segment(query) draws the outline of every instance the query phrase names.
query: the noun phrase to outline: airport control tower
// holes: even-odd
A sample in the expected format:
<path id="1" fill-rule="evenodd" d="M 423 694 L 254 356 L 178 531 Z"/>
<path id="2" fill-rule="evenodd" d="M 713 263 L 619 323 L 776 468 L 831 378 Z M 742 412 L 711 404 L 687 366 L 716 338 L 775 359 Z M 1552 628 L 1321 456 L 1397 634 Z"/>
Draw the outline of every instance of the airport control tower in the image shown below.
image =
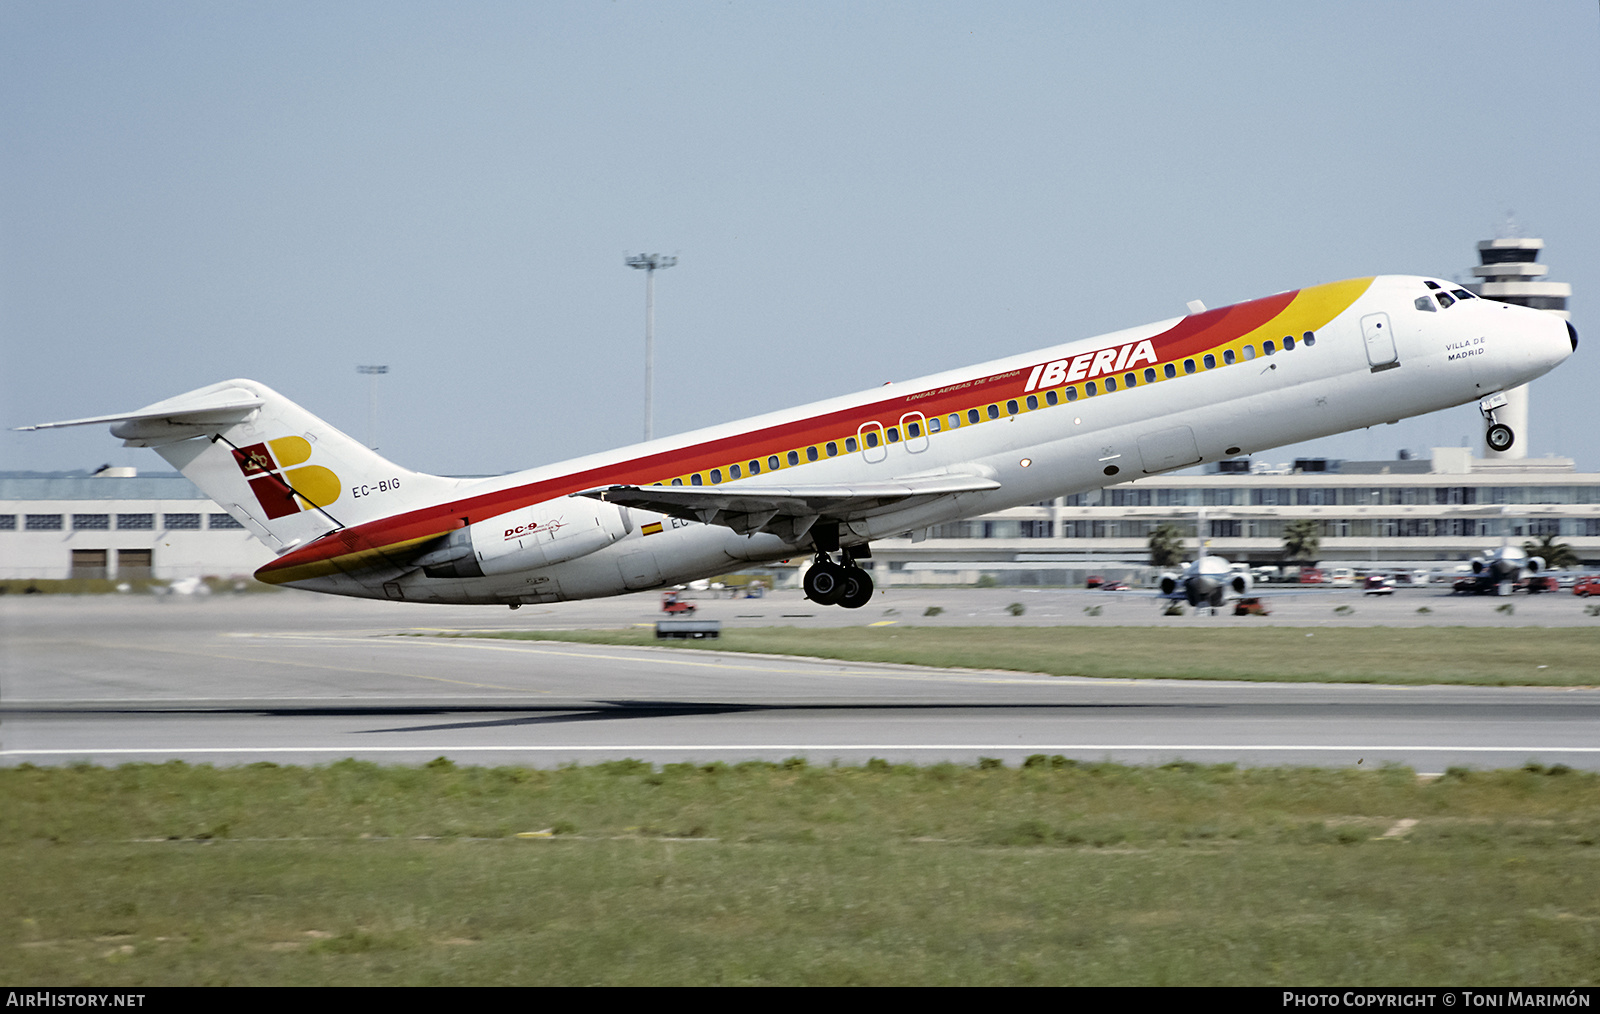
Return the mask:
<path id="1" fill-rule="evenodd" d="M 1567 301 L 1572 289 L 1569 284 L 1543 280 L 1549 267 L 1536 261 L 1544 245 L 1543 239 L 1524 237 L 1509 213 L 1496 238 L 1479 242 L 1477 246 L 1481 263 L 1471 271 L 1480 281 L 1468 287 L 1484 298 L 1544 310 L 1568 320 Z M 1528 445 L 1528 386 L 1524 385 L 1507 392 L 1509 402 L 1498 411 L 1498 419 L 1511 427 L 1518 438 L 1512 447 L 1498 452 L 1485 447 L 1485 458 L 1519 458 L 1526 457 Z"/>

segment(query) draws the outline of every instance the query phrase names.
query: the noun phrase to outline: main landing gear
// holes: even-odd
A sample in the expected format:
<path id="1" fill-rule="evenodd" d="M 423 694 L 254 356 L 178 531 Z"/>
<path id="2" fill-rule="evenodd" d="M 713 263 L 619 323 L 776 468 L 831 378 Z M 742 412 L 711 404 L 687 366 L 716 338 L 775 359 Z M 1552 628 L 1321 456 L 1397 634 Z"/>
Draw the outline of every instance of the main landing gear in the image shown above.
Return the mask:
<path id="1" fill-rule="evenodd" d="M 833 562 L 827 554 L 819 552 L 814 562 L 803 578 L 803 586 L 806 597 L 820 605 L 838 605 L 850 609 L 860 608 L 869 602 L 875 588 L 869 573 L 856 565 L 855 558 L 845 551 L 843 564 Z"/>
<path id="2" fill-rule="evenodd" d="M 1511 427 L 1496 421 L 1495 411 L 1508 403 L 1508 397 L 1503 393 L 1497 393 L 1479 402 L 1479 408 L 1489 425 L 1485 435 L 1485 442 L 1489 449 L 1502 454 L 1514 445 L 1515 435 Z"/>

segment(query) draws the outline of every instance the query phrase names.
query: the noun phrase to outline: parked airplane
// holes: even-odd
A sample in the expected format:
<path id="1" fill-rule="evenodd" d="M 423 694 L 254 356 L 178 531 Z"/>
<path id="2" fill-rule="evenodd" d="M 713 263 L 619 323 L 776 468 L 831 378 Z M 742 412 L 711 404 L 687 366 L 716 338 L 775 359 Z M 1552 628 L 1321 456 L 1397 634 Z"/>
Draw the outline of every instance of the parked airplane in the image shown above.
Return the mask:
<path id="1" fill-rule="evenodd" d="M 1533 595 L 1543 590 L 1543 581 L 1528 581 L 1527 579 L 1546 570 L 1545 561 L 1539 557 L 1529 555 L 1523 549 L 1506 544 L 1470 562 L 1474 577 L 1456 583 L 1475 594 L 1511 595 L 1520 583 Z"/>
<path id="2" fill-rule="evenodd" d="M 868 558 L 872 541 L 983 513 L 1476 401 L 1494 428 L 1495 395 L 1548 372 L 1577 349 L 1573 327 L 1547 313 L 1476 298 L 1444 281 L 1407 276 L 1377 276 L 1315 286 L 1153 324 L 498 478 L 450 479 L 403 470 L 257 381 L 227 380 L 128 413 L 45 424 L 30 429 L 108 422 L 126 445 L 152 447 L 279 555 L 256 573 L 263 582 L 345 595 L 423 602 L 521 604 L 604 596 L 679 583 L 764 561 L 816 554 L 803 585 L 812 601 L 855 608 L 869 601 L 874 585 L 857 561 Z"/>
<path id="3" fill-rule="evenodd" d="M 1186 602 L 1192 607 L 1208 606 L 1213 609 L 1222 608 L 1228 601 L 1248 597 L 1252 591 L 1253 579 L 1247 571 L 1234 571 L 1230 562 L 1224 558 L 1205 554 L 1203 548 L 1197 559 L 1184 565 L 1180 572 L 1163 574 L 1159 584 L 1161 598 L 1173 601 Z"/>

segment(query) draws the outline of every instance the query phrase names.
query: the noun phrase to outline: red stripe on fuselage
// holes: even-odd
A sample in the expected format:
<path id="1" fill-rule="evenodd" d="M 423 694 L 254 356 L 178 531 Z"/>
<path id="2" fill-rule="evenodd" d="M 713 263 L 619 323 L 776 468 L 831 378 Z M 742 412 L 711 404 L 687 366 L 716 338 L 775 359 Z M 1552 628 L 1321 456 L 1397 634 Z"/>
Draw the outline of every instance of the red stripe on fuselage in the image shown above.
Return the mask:
<path id="1" fill-rule="evenodd" d="M 336 562 L 339 557 L 439 534 L 539 502 L 601 486 L 631 484 L 642 485 L 739 461 L 762 460 L 769 455 L 854 435 L 861 424 L 875 422 L 894 427 L 907 412 L 932 417 L 1021 396 L 1031 366 L 976 379 L 736 435 L 395 515 L 331 533 L 264 566 L 257 573 L 267 574 L 315 563 Z M 1254 330 L 1282 312 L 1299 292 L 1293 291 L 1185 317 L 1171 329 L 1151 338 L 1160 363 L 1190 357 Z"/>

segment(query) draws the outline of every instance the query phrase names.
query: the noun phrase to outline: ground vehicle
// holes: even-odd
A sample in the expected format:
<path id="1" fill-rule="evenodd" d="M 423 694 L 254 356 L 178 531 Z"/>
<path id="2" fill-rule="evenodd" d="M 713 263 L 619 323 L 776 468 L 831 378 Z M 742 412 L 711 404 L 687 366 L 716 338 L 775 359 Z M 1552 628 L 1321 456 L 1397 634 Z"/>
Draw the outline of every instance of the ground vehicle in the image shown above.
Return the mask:
<path id="1" fill-rule="evenodd" d="M 1364 585 L 1364 595 L 1392 595 L 1394 591 L 1394 584 L 1388 575 L 1380 574 L 1371 574 L 1366 579 Z"/>
<path id="2" fill-rule="evenodd" d="M 1323 571 L 1317 568 L 1302 568 L 1299 575 L 1299 583 L 1304 584 L 1324 584 L 1326 579 Z"/>
<path id="3" fill-rule="evenodd" d="M 1234 608 L 1234 615 L 1239 616 L 1253 615 L 1266 616 L 1270 614 L 1268 607 L 1260 598 L 1250 597 L 1252 598 L 1242 598 L 1237 601 Z"/>
<path id="4" fill-rule="evenodd" d="M 1348 568 L 1335 568 L 1331 573 L 1331 583 L 1333 587 L 1354 587 L 1354 572 Z"/>
<path id="5" fill-rule="evenodd" d="M 1582 597 L 1586 597 L 1590 595 L 1600 595 L 1600 578 L 1589 576 L 1580 579 L 1573 584 L 1573 594 Z"/>
<path id="6" fill-rule="evenodd" d="M 678 590 L 667 590 L 662 593 L 662 611 L 671 614 L 693 614 L 697 607 L 694 602 L 680 598 Z"/>

